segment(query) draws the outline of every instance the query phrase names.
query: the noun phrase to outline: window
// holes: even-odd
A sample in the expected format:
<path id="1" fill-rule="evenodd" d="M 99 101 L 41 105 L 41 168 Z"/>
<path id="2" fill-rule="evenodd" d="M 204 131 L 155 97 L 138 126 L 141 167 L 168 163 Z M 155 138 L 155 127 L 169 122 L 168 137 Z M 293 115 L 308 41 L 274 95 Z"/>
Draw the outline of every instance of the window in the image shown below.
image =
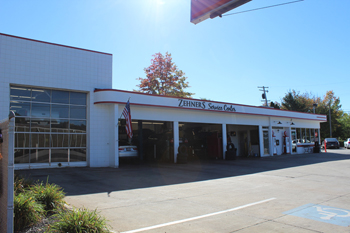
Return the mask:
<path id="1" fill-rule="evenodd" d="M 296 139 L 292 138 L 294 144 L 295 143 L 314 143 L 314 142 L 319 140 L 318 137 L 318 129 L 308 128 L 295 128 L 296 134 Z M 293 130 L 294 130 L 293 128 L 292 132 L 293 134 Z"/>
<path id="2" fill-rule="evenodd" d="M 300 128 L 298 128 L 297 130 L 296 128 L 297 136 L 297 140 L 296 138 L 297 142 L 298 143 L 302 143 L 302 132 Z"/>
<path id="3" fill-rule="evenodd" d="M 315 141 L 315 133 L 314 135 L 315 129 L 310 129 L 311 134 L 310 137 L 310 142 L 314 143 Z"/>
<path id="4" fill-rule="evenodd" d="M 308 129 L 305 129 L 305 133 L 304 142 L 306 143 L 310 143 L 310 129 L 306 128 Z"/>
<path id="5" fill-rule="evenodd" d="M 14 112 L 16 116 L 15 121 L 15 163 L 40 163 L 63 162 L 71 162 L 86 161 L 86 128 L 87 122 L 86 103 L 87 97 L 86 93 L 73 92 L 60 90 L 54 90 L 39 88 L 33 88 L 17 86 L 10 86 L 10 110 Z"/>

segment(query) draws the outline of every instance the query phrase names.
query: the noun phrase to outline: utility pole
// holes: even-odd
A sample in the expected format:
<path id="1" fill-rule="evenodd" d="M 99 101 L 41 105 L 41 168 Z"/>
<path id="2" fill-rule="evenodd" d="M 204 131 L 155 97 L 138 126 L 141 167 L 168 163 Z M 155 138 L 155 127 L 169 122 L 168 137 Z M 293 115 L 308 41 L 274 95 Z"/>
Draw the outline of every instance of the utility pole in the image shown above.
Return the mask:
<path id="1" fill-rule="evenodd" d="M 329 117 L 330 131 L 330 138 L 332 138 L 332 134 L 331 123 L 331 101 L 330 99 L 329 106 Z"/>
<path id="2" fill-rule="evenodd" d="M 268 108 L 268 102 L 266 94 L 268 91 L 269 90 L 265 90 L 269 87 L 261 86 L 263 87 L 257 87 L 259 88 L 263 88 L 258 90 L 261 91 L 263 91 L 262 98 L 263 99 L 265 99 L 265 103 Z"/>

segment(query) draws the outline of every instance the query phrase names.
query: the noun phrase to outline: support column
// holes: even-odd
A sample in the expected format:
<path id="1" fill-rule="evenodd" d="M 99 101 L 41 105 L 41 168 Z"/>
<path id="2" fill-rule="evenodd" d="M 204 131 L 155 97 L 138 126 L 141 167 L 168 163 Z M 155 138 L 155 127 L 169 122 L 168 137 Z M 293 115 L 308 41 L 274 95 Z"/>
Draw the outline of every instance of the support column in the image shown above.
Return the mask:
<path id="1" fill-rule="evenodd" d="M 288 154 L 292 154 L 292 138 L 291 131 L 291 127 L 288 127 L 287 136 L 288 134 L 289 140 L 289 149 L 290 153 Z"/>
<path id="2" fill-rule="evenodd" d="M 261 125 L 259 125 L 259 149 L 260 157 L 263 157 L 264 155 L 264 142 L 263 133 L 263 129 Z"/>
<path id="3" fill-rule="evenodd" d="M 227 143 L 227 130 L 226 126 L 227 128 L 226 124 L 222 124 L 222 141 L 223 151 L 222 149 L 223 154 L 223 158 L 225 161 L 226 157 Z"/>
<path id="4" fill-rule="evenodd" d="M 274 138 L 272 134 L 272 122 L 270 118 L 269 131 L 269 140 L 270 138 L 269 142 L 270 156 L 273 156 L 274 152 L 274 146 L 273 148 L 274 142 Z"/>
<path id="5" fill-rule="evenodd" d="M 139 120 L 138 123 L 138 142 L 139 140 L 138 150 L 140 158 L 139 157 L 140 161 L 143 161 L 143 156 L 144 158 L 143 153 L 144 155 L 143 146 L 143 129 L 142 129 L 143 127 L 142 120 Z"/>
<path id="6" fill-rule="evenodd" d="M 119 115 L 120 117 L 118 109 L 119 105 L 115 103 L 112 109 L 112 114 L 111 125 L 114 127 L 111 127 L 110 136 L 111 140 L 110 141 L 110 167 L 114 167 L 115 168 L 119 167 L 119 153 L 118 149 L 119 145 Z"/>
<path id="7" fill-rule="evenodd" d="M 173 131 L 174 147 L 174 163 L 177 163 L 177 158 L 179 143 L 179 123 L 178 121 L 174 121 L 173 124 Z"/>
<path id="8" fill-rule="evenodd" d="M 250 130 L 247 130 L 247 148 L 248 156 L 252 156 L 251 153 L 251 139 L 250 141 L 251 137 L 250 134 Z"/>

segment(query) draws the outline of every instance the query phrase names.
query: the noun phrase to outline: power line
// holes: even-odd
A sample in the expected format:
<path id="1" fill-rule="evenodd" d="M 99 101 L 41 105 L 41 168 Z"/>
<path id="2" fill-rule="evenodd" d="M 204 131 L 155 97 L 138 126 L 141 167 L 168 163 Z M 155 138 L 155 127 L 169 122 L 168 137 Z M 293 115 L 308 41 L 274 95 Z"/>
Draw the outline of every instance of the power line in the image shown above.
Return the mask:
<path id="1" fill-rule="evenodd" d="M 290 4 L 300 2 L 305 0 L 298 0 L 296 1 L 288 2 L 279 4 L 273 5 L 268 6 L 254 9 L 244 11 L 232 13 L 230 14 L 226 14 L 222 16 L 228 16 L 236 14 L 245 13 L 247 12 L 259 10 L 269 8 L 280 6 Z"/>
<path id="2" fill-rule="evenodd" d="M 329 86 L 331 84 L 343 84 L 343 82 L 332 82 L 328 83 L 319 83 L 315 84 L 301 85 L 296 85 L 293 87 L 297 87 L 312 86 L 326 86 L 324 85 Z M 290 87 L 290 85 L 282 85 L 280 86 L 272 86 L 276 88 L 285 87 Z"/>

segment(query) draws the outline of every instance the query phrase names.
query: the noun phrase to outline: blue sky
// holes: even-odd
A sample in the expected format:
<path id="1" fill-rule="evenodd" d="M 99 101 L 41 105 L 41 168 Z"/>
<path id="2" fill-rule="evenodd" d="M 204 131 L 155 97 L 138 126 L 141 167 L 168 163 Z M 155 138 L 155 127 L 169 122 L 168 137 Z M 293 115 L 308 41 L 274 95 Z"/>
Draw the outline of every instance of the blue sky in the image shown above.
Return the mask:
<path id="1" fill-rule="evenodd" d="M 206 98 L 211 100 L 250 105 L 261 105 L 261 93 L 257 86 L 269 86 L 268 100 L 280 102 L 282 97 L 290 90 L 294 89 L 302 93 L 309 92 L 322 98 L 328 90 L 333 90 L 340 99 L 343 111 L 350 112 L 350 93 L 349 89 L 350 75 L 350 0 L 306 0 L 292 4 L 207 20 L 195 25 L 190 22 L 190 0 L 49 0 L 0 0 L 0 32 L 23 37 L 105 52 L 113 54 L 113 88 L 125 90 L 137 89 L 138 77 L 145 77 L 144 68 L 149 66 L 152 54 L 170 52 L 178 68 L 185 72 L 191 87 L 189 91 L 195 93 L 194 98 Z M 243 6 L 229 12 L 231 13 L 288 2 L 290 0 L 253 0 Z"/>

